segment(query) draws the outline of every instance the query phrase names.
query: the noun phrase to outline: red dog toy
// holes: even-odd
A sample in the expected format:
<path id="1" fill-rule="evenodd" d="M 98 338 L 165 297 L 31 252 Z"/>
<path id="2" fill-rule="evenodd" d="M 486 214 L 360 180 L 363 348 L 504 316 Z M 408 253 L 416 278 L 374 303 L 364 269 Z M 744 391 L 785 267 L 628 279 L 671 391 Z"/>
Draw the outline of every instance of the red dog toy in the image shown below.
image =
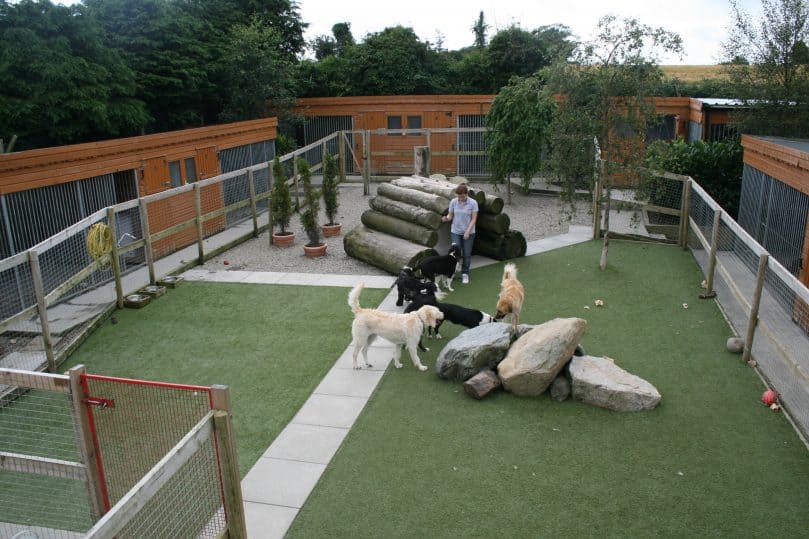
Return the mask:
<path id="1" fill-rule="evenodd" d="M 778 394 L 774 390 L 768 389 L 763 394 L 761 398 L 761 402 L 766 405 L 770 406 L 778 401 Z"/>

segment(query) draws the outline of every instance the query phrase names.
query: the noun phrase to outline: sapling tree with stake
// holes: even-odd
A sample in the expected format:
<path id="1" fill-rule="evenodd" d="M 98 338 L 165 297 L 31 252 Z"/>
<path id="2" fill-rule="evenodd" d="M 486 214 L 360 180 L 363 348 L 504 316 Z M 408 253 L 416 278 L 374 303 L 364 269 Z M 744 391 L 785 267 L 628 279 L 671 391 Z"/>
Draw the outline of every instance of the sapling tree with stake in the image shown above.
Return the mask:
<path id="1" fill-rule="evenodd" d="M 604 242 L 600 264 L 602 271 L 606 266 L 609 241 L 609 219 L 611 186 L 615 176 L 638 174 L 645 155 L 645 135 L 647 126 L 655 121 L 654 97 L 663 80 L 658 61 L 663 53 L 682 54 L 682 44 L 679 36 L 664 29 L 649 27 L 632 18 L 619 19 L 611 14 L 600 19 L 594 38 L 580 45 L 574 54 L 574 63 L 560 62 L 548 69 L 546 75 L 553 90 L 562 96 L 552 132 L 550 166 L 553 173 L 566 185 L 565 190 L 571 194 L 588 169 L 593 170 L 595 147 L 592 143 L 595 137 L 601 149 L 604 166 L 601 185 L 605 193 L 600 199 L 605 201 Z"/>

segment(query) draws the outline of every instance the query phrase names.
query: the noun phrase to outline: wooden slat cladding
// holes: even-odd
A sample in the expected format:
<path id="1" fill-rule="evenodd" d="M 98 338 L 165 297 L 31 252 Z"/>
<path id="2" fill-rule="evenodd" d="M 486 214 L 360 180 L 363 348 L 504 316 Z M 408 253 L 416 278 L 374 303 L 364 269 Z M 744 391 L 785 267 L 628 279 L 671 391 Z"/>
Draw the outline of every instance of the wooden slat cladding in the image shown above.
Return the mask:
<path id="1" fill-rule="evenodd" d="M 744 163 L 749 165 L 762 172 L 809 196 L 809 153 L 754 136 L 742 135 L 742 145 L 744 149 Z"/>
<path id="2" fill-rule="evenodd" d="M 276 138 L 277 118 L 262 119 L 98 142 L 26 151 L 0 155 L 0 194 L 4 194 L 73 181 L 125 170 L 139 169 L 149 160 L 162 158 L 167 162 L 192 157 L 205 156 L 203 163 L 196 164 L 200 171 L 205 170 L 206 177 L 216 175 L 219 169 L 210 162 L 211 156 L 215 159 L 217 151 Z"/>

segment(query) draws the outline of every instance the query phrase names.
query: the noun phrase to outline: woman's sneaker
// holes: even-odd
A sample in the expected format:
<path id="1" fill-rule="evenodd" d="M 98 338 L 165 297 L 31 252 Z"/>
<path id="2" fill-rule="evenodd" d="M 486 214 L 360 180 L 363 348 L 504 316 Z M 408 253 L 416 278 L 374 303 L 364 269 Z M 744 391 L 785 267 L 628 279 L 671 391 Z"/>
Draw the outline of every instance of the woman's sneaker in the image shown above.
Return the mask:
<path id="1" fill-rule="evenodd" d="M 468 284 L 469 282 L 469 275 L 467 274 L 462 274 L 462 284 Z"/>

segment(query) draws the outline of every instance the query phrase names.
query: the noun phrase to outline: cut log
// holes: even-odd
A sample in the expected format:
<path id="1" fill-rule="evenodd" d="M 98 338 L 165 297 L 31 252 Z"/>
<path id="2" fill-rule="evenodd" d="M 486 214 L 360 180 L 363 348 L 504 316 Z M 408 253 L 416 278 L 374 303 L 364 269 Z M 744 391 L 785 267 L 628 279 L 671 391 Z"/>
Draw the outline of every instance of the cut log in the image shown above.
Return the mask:
<path id="1" fill-rule="evenodd" d="M 497 235 L 486 234 L 485 231 L 480 231 L 476 234 L 473 249 L 473 254 L 478 254 L 498 260 L 506 260 L 525 256 L 527 245 L 524 236 L 519 231 L 511 230 L 505 234 Z"/>
<path id="2" fill-rule="evenodd" d="M 455 191 L 458 185 L 428 178 L 416 177 L 403 177 L 393 180 L 389 183 L 396 186 L 416 190 L 441 196 L 448 199 L 452 199 L 456 196 Z M 469 196 L 477 201 L 479 206 L 485 203 L 485 192 L 469 188 Z"/>
<path id="3" fill-rule="evenodd" d="M 481 371 L 463 383 L 464 392 L 474 398 L 479 400 L 485 397 L 502 385 L 501 381 L 497 375 L 490 369 L 486 369 Z"/>
<path id="4" fill-rule="evenodd" d="M 382 196 L 377 196 L 370 199 L 369 204 L 372 209 L 384 214 L 417 224 L 436 231 L 442 225 L 441 215 L 423 208 L 395 200 Z"/>
<path id="5" fill-rule="evenodd" d="M 504 203 L 503 199 L 500 197 L 486 193 L 484 193 L 485 200 L 481 206 L 479 202 L 480 208 L 480 214 L 498 214 L 503 211 Z"/>
<path id="6" fill-rule="evenodd" d="M 374 230 L 382 232 L 429 247 L 435 247 L 438 241 L 438 232 L 399 218 L 372 210 L 367 210 L 361 216 L 361 222 L 367 227 Z"/>
<path id="7" fill-rule="evenodd" d="M 434 249 L 422 246 L 388 234 L 370 229 L 361 225 L 348 232 L 344 238 L 344 249 L 347 255 L 382 269 L 394 275 L 398 274 L 400 269 L 404 266 L 415 267 L 423 258 L 438 255 Z"/>
<path id="8" fill-rule="evenodd" d="M 394 200 L 417 206 L 436 213 L 443 215 L 447 213 L 449 205 L 449 199 L 442 196 L 424 192 L 413 189 L 405 188 L 387 183 L 378 185 L 377 194 Z"/>
<path id="9" fill-rule="evenodd" d="M 510 219 L 508 215 L 504 213 L 494 214 L 489 214 L 479 213 L 476 223 L 476 231 L 483 231 L 486 233 L 502 235 L 508 232 L 510 225 Z"/>

